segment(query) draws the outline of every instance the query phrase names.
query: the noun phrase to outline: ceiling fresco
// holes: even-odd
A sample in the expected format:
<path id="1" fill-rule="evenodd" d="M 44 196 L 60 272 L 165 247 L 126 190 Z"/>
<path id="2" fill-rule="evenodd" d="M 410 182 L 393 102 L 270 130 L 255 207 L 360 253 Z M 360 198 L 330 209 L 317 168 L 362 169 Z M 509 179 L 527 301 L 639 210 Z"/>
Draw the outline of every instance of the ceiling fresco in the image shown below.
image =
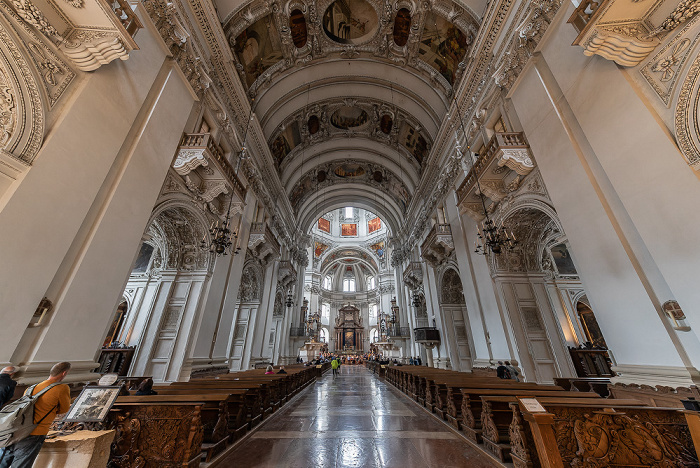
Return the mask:
<path id="1" fill-rule="evenodd" d="M 345 98 L 324 101 L 299 112 L 287 119 L 274 133 L 269 145 L 279 171 L 283 171 L 287 163 L 288 156 L 298 146 L 302 148 L 334 138 L 361 137 L 372 139 L 394 148 L 402 147 L 414 168 L 419 171 L 430 150 L 432 142 L 428 134 L 421 127 L 417 120 L 389 103 L 368 99 L 354 99 Z"/>
<path id="2" fill-rule="evenodd" d="M 301 206 L 309 197 L 328 186 L 343 183 L 353 183 L 366 185 L 380 190 L 390 196 L 404 212 L 410 201 L 411 195 L 407 188 L 396 175 L 380 165 L 362 161 L 344 160 L 346 161 L 336 161 L 320 165 L 304 174 L 291 190 L 290 199 L 293 209 L 297 212 Z"/>
<path id="3" fill-rule="evenodd" d="M 417 186 L 442 121 L 450 105 L 454 87 L 459 86 L 479 24 L 475 13 L 449 0 L 418 2 L 382 0 L 255 0 L 226 15 L 222 24 L 240 80 L 249 97 L 255 100 L 254 112 L 258 117 L 279 175 L 296 213 L 311 194 L 331 184 L 357 183 L 375 187 L 389 196 L 404 213 L 412 197 L 406 186 Z M 343 164 L 327 163 L 334 150 L 348 151 L 348 137 L 365 139 Z M 312 161 L 320 165 L 307 171 L 303 161 Z M 348 74 L 350 60 L 357 60 L 358 67 Z M 361 160 L 372 159 L 371 166 Z"/>

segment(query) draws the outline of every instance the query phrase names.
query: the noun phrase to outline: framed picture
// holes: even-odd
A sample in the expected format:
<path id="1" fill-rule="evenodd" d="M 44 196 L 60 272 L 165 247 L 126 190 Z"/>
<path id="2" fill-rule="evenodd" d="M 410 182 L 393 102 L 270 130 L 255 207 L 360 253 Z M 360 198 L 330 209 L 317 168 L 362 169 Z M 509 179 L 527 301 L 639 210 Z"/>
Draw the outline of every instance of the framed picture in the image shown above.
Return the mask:
<path id="1" fill-rule="evenodd" d="M 120 393 L 122 386 L 88 386 L 84 387 L 80 395 L 76 398 L 63 421 L 68 422 L 100 422 L 104 420 Z"/>

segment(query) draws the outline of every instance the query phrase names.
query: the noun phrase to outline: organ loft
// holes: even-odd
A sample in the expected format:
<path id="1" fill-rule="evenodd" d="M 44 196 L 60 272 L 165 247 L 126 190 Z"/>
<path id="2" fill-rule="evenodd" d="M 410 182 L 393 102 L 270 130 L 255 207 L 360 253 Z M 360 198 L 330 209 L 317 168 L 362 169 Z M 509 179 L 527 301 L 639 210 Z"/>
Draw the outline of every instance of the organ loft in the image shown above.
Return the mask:
<path id="1" fill-rule="evenodd" d="M 17 385 L 8 402 L 48 377 L 55 363 L 71 362 L 62 382 L 70 387 L 72 407 L 51 424 L 60 435 L 38 442 L 34 466 L 257 467 L 514 466 L 518 467 L 699 466 L 700 272 L 700 130 L 700 14 L 696 0 L 6 0 L 0 4 L 0 366 Z"/>

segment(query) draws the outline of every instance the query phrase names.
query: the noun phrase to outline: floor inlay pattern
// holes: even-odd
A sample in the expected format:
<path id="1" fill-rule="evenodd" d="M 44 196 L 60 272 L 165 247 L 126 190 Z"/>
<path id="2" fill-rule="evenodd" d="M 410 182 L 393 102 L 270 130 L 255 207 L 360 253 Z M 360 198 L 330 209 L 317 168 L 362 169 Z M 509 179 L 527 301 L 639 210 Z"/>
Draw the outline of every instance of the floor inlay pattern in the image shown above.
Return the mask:
<path id="1" fill-rule="evenodd" d="M 402 396 L 398 391 L 375 376 L 362 366 L 341 366 L 341 375 L 334 378 L 329 371 L 311 387 L 273 416 L 257 431 L 232 451 L 218 466 L 239 468 L 258 467 L 284 468 L 385 467 L 413 468 L 440 467 L 478 468 L 499 466 L 425 411 Z"/>

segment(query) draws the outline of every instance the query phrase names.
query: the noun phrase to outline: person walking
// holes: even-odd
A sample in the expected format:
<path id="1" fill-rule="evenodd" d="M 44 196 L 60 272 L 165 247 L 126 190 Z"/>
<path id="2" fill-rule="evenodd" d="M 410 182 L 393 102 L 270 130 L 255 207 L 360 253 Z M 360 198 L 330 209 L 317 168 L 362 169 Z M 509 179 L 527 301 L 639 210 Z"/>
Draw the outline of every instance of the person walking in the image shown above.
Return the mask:
<path id="1" fill-rule="evenodd" d="M 67 412 L 70 408 L 70 387 L 65 384 L 60 384 L 64 379 L 70 370 L 71 366 L 70 362 L 61 362 L 56 364 L 51 368 L 49 378 L 40 383 L 28 388 L 25 394 L 35 395 L 49 386 L 53 386 L 37 399 L 34 408 L 34 423 L 38 425 L 29 436 L 11 445 L 0 449 L 0 468 L 31 468 L 43 444 L 50 427 L 56 416 Z"/>
<path id="2" fill-rule="evenodd" d="M 334 357 L 332 361 L 331 360 L 331 365 L 333 374 L 333 378 L 334 377 L 338 375 L 339 362 L 338 359 Z"/>
<path id="3" fill-rule="evenodd" d="M 15 388 L 17 383 L 12 377 L 17 373 L 17 368 L 13 366 L 7 366 L 0 371 L 0 408 L 2 408 L 5 404 L 11 400 L 14 394 Z"/>

